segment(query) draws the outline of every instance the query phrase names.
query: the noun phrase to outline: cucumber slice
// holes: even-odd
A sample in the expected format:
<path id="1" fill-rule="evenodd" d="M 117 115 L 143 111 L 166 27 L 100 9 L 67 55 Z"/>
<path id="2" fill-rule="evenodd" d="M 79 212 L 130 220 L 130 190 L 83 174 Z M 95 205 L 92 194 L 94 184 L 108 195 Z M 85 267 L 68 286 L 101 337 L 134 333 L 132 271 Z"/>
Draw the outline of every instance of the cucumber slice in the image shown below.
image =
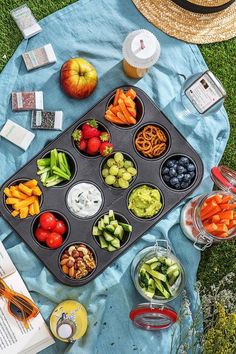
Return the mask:
<path id="1" fill-rule="evenodd" d="M 155 278 L 160 280 L 164 282 L 166 282 L 167 278 L 166 280 L 166 276 L 161 273 L 157 271 L 152 270 L 150 266 L 146 264 L 145 263 L 142 267 L 151 275 Z"/>
<path id="2" fill-rule="evenodd" d="M 132 232 L 132 226 L 131 225 L 119 222 L 119 225 L 122 226 L 123 230 L 126 232 Z"/>
<path id="3" fill-rule="evenodd" d="M 150 264 L 151 269 L 154 270 L 158 267 L 159 264 L 160 266 L 160 262 L 154 262 Z"/>
<path id="4" fill-rule="evenodd" d="M 167 266 L 171 266 L 171 265 L 175 264 L 175 261 L 170 258 L 166 258 L 165 261 L 165 262 Z"/>
<path id="5" fill-rule="evenodd" d="M 114 226 L 115 228 L 119 225 L 117 220 L 114 220 L 110 222 L 110 225 Z"/>
<path id="6" fill-rule="evenodd" d="M 155 280 L 154 278 L 155 284 L 157 288 L 165 298 L 169 299 L 171 295 L 170 294 L 164 287 L 161 282 L 161 281 L 155 278 Z"/>
<path id="7" fill-rule="evenodd" d="M 102 231 L 100 230 L 99 229 L 97 226 L 93 226 L 92 233 L 93 236 L 98 236 L 102 235 Z"/>
<path id="8" fill-rule="evenodd" d="M 177 269 L 176 271 L 172 273 L 172 274 L 169 278 L 169 283 L 171 287 L 176 281 L 180 274 L 180 273 Z"/>
<path id="9" fill-rule="evenodd" d="M 114 236 L 109 233 L 110 232 L 104 231 L 103 234 L 104 237 L 107 242 L 110 242 L 114 240 Z"/>
<path id="10" fill-rule="evenodd" d="M 113 210 L 109 210 L 109 218 L 110 222 L 113 221 L 117 220 L 115 218 L 114 211 Z"/>
<path id="11" fill-rule="evenodd" d="M 144 263 L 146 264 L 151 264 L 158 261 L 158 258 L 156 257 L 154 257 L 149 260 Z"/>
<path id="12" fill-rule="evenodd" d="M 120 240 L 118 238 L 114 238 L 111 242 L 111 245 L 116 248 L 118 248 L 116 249 L 120 248 Z"/>
<path id="13" fill-rule="evenodd" d="M 110 244 L 109 243 L 107 250 L 111 252 L 116 251 L 116 248 L 114 247 Z"/>
<path id="14" fill-rule="evenodd" d="M 114 234 L 115 228 L 113 225 L 107 225 L 105 228 L 105 230 L 113 234 Z"/>
<path id="15" fill-rule="evenodd" d="M 179 272 L 179 268 L 177 264 L 175 262 L 173 265 L 168 268 L 166 273 L 167 273 L 168 276 L 171 276 L 174 272 L 178 270 Z"/>
<path id="16" fill-rule="evenodd" d="M 109 219 L 109 215 L 104 215 L 104 219 L 103 217 L 105 225 L 109 225 L 110 220 Z"/>
<path id="17" fill-rule="evenodd" d="M 124 234 L 124 230 L 123 230 L 122 226 L 118 225 L 114 232 L 114 236 L 118 237 L 121 241 L 122 239 Z"/>
<path id="18" fill-rule="evenodd" d="M 103 236 L 99 236 L 99 240 L 100 246 L 102 249 L 108 248 L 109 244 L 108 243 L 104 238 Z"/>
<path id="19" fill-rule="evenodd" d="M 101 231 L 103 231 L 103 229 L 101 225 L 101 221 L 99 219 L 98 224 L 98 229 Z"/>
<path id="20" fill-rule="evenodd" d="M 151 288 L 153 287 L 148 287 L 147 290 L 144 290 L 145 295 L 150 298 L 154 298 L 153 297 L 155 293 L 155 289 Z"/>
<path id="21" fill-rule="evenodd" d="M 105 224 L 103 218 L 101 218 L 98 222 L 98 226 L 99 230 L 103 231 L 105 228 Z"/>

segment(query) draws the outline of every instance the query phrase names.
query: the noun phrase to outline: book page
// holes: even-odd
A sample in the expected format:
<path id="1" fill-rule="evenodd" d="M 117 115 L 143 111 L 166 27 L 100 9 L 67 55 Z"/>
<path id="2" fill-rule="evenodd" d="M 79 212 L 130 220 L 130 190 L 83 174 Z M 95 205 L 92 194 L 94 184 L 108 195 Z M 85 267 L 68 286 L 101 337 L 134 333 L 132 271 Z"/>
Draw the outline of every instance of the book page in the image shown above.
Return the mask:
<path id="1" fill-rule="evenodd" d="M 18 354 L 35 354 L 54 343 L 54 341 L 40 313 L 34 318 L 29 321 L 29 329 L 26 330 L 22 322 L 14 318 L 8 311 L 8 300 L 0 296 L 0 354 L 7 354 L 11 353 Z M 5 276 L 4 280 L 10 288 L 32 299 L 20 275 L 11 261 L 11 259 L 9 264 L 12 263 L 11 267 L 9 266 L 6 268 L 5 263 L 5 259 L 7 264 L 9 256 L 1 243 L 0 248 L 0 253 L 2 258 L 4 255 L 4 268 L 0 262 L 0 266 L 6 271 L 12 268 L 12 264 L 15 270 L 11 275 Z"/>
<path id="2" fill-rule="evenodd" d="M 11 274 L 16 271 L 16 269 L 7 252 L 1 241 L 0 242 L 0 277 L 4 278 L 5 277 Z"/>

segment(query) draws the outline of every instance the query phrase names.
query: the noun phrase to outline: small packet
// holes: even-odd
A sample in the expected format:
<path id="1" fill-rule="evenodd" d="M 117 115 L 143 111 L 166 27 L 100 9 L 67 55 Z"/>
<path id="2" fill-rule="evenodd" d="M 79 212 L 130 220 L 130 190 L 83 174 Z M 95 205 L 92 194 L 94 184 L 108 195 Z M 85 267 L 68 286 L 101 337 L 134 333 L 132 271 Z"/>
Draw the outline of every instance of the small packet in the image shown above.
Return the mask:
<path id="1" fill-rule="evenodd" d="M 25 4 L 11 11 L 10 13 L 24 37 L 26 39 L 27 39 L 37 34 L 42 31 L 42 29 L 36 20 L 31 11 L 29 7 Z"/>
<path id="2" fill-rule="evenodd" d="M 63 112 L 61 111 L 53 111 L 55 112 L 49 111 L 33 111 L 32 113 L 31 128 L 34 129 L 56 130 L 62 130 L 63 120 Z"/>
<path id="3" fill-rule="evenodd" d="M 43 92 L 41 91 L 34 91 L 30 92 L 12 92 L 12 110 L 15 111 L 36 110 L 43 110 L 44 107 L 43 102 Z"/>
<path id="4" fill-rule="evenodd" d="M 22 55 L 24 61 L 27 69 L 29 71 L 49 64 L 54 63 L 57 61 L 53 48 L 51 44 L 48 44 L 42 47 L 38 48 L 37 48 L 23 54 Z"/>
<path id="5" fill-rule="evenodd" d="M 27 150 L 28 148 L 35 136 L 35 134 L 17 124 L 9 119 L 7 121 L 0 132 L 0 135 L 12 143 L 24 150 Z"/>

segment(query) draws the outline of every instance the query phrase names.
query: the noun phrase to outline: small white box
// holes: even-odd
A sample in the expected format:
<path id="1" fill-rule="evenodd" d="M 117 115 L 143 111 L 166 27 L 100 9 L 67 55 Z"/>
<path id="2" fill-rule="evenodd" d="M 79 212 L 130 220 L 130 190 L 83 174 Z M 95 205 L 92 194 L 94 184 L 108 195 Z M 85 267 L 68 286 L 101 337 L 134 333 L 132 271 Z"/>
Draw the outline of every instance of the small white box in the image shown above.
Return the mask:
<path id="1" fill-rule="evenodd" d="M 22 55 L 24 61 L 27 69 L 29 71 L 49 64 L 54 63 L 57 61 L 53 48 L 51 44 L 48 44 L 42 47 L 38 48 L 37 48 L 23 54 Z"/>
<path id="2" fill-rule="evenodd" d="M 27 39 L 37 34 L 43 30 L 36 20 L 31 11 L 29 7 L 25 4 L 15 9 L 10 12 L 18 27 L 23 35 L 25 39 Z"/>
<path id="3" fill-rule="evenodd" d="M 1 136 L 8 140 L 19 147 L 24 150 L 27 150 L 28 148 L 35 136 L 35 134 L 22 127 L 9 119 L 8 119 L 4 126 L 0 132 L 0 136 Z"/>

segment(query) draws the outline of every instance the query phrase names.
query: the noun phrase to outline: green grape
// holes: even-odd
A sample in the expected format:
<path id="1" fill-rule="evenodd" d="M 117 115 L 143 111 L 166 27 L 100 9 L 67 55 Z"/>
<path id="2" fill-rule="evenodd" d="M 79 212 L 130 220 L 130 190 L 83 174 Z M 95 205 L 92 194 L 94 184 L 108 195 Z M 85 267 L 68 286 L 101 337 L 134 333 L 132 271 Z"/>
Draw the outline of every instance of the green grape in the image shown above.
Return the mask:
<path id="1" fill-rule="evenodd" d="M 118 172 L 118 177 L 122 177 L 123 175 L 126 171 L 126 169 L 124 168 L 120 168 Z"/>
<path id="2" fill-rule="evenodd" d="M 120 186 L 118 181 L 117 178 L 113 184 L 114 187 L 119 188 Z"/>
<path id="3" fill-rule="evenodd" d="M 114 159 L 117 163 L 123 161 L 124 159 L 124 157 L 122 153 L 121 152 L 117 152 L 116 154 L 115 152 Z"/>
<path id="4" fill-rule="evenodd" d="M 132 179 L 132 175 L 130 173 L 126 172 L 125 172 L 122 177 L 124 180 L 129 181 Z"/>
<path id="5" fill-rule="evenodd" d="M 105 169 L 109 169 L 109 166 L 108 168 L 107 163 L 103 164 L 102 168 Z"/>
<path id="6" fill-rule="evenodd" d="M 119 186 L 123 189 L 125 189 L 129 187 L 129 182 L 123 179 L 124 178 L 119 178 L 118 183 L 119 181 Z"/>
<path id="7" fill-rule="evenodd" d="M 114 165 L 115 164 L 115 160 L 113 158 L 109 158 L 107 161 L 107 166 L 110 167 Z"/>
<path id="8" fill-rule="evenodd" d="M 110 166 L 109 173 L 111 175 L 116 176 L 118 174 L 119 170 L 118 166 L 114 165 L 111 167 Z"/>
<path id="9" fill-rule="evenodd" d="M 133 162 L 129 160 L 125 160 L 124 164 L 124 168 L 128 169 L 130 167 L 134 167 L 134 166 Z"/>
<path id="10" fill-rule="evenodd" d="M 104 178 L 108 176 L 109 174 L 109 169 L 107 168 L 103 168 L 102 173 L 102 175 Z"/>
<path id="11" fill-rule="evenodd" d="M 111 184 L 115 183 L 116 179 L 115 176 L 109 175 L 105 178 L 105 183 L 109 185 L 113 185 Z"/>
<path id="12" fill-rule="evenodd" d="M 124 166 L 124 161 L 119 161 L 118 163 L 117 161 L 117 165 L 120 169 L 121 168 Z"/>
<path id="13" fill-rule="evenodd" d="M 127 167 L 127 172 L 131 174 L 133 176 L 135 176 L 137 174 L 137 170 L 135 168 L 131 167 L 129 167 L 128 169 Z"/>

